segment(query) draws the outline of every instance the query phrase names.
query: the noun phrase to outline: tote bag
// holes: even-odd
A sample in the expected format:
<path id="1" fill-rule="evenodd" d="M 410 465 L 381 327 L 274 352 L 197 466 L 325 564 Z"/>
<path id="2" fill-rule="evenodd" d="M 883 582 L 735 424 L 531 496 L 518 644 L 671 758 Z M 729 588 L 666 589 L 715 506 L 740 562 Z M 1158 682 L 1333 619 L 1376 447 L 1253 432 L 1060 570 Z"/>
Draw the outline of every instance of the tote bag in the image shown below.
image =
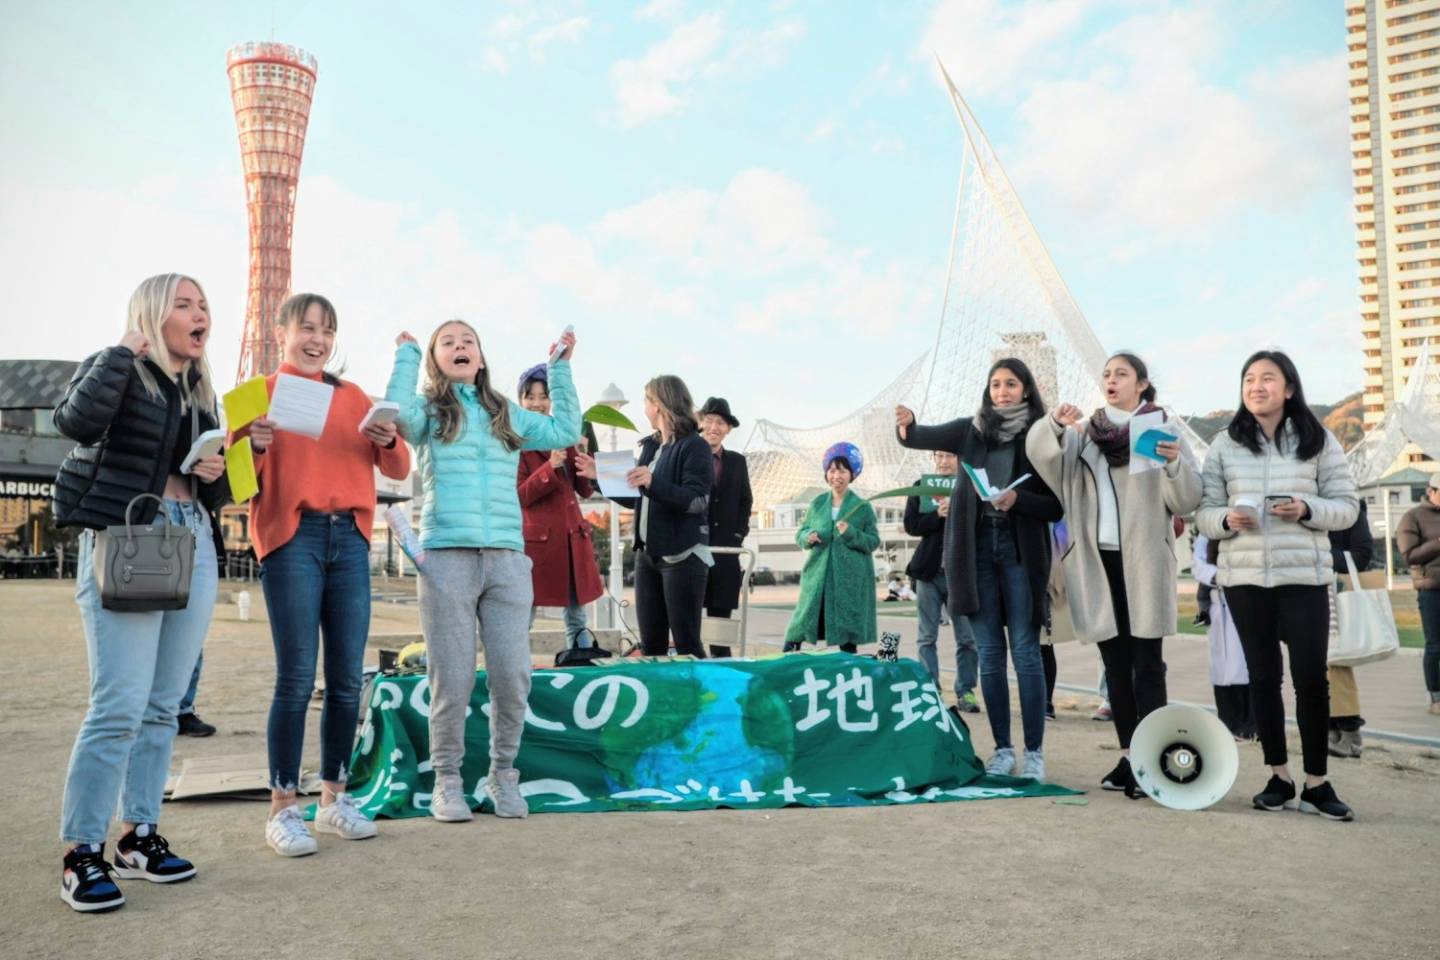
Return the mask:
<path id="1" fill-rule="evenodd" d="M 1392 657 L 1399 648 L 1399 639 L 1389 595 L 1384 589 L 1364 589 L 1350 552 L 1345 554 L 1351 588 L 1342 593 L 1331 592 L 1333 607 L 1333 629 L 1328 654 L 1328 664 L 1338 666 L 1355 666 Z"/>

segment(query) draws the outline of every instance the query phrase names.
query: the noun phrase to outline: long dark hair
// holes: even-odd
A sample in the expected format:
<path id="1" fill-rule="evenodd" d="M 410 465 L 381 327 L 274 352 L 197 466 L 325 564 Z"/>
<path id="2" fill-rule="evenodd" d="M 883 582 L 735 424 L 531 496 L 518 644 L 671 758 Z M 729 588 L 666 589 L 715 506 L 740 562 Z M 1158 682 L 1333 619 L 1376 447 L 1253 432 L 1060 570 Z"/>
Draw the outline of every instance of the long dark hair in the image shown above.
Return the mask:
<path id="1" fill-rule="evenodd" d="M 1272 362 L 1278 367 L 1288 387 L 1292 388 L 1292 395 L 1285 399 L 1282 417 L 1275 433 L 1276 448 L 1283 453 L 1283 431 L 1287 422 L 1293 422 L 1298 434 L 1297 458 L 1302 461 L 1313 459 L 1324 449 L 1326 442 L 1326 431 L 1307 403 L 1298 371 L 1291 359 L 1283 351 L 1261 350 L 1250 356 L 1242 367 L 1241 393 L 1238 408 L 1226 430 L 1230 438 L 1253 453 L 1260 454 L 1262 433 L 1259 423 L 1244 404 L 1244 377 L 1255 363 L 1263 360 Z"/>
<path id="2" fill-rule="evenodd" d="M 1150 377 L 1147 366 L 1143 360 L 1135 354 L 1127 351 L 1122 351 L 1111 355 L 1106 364 L 1116 359 L 1122 360 L 1132 367 L 1138 379 L 1147 382 L 1147 386 L 1140 396 L 1142 404 L 1155 402 L 1157 394 L 1156 388 Z"/>
<path id="3" fill-rule="evenodd" d="M 995 361 L 987 374 L 982 392 L 980 413 L 975 426 L 987 445 L 993 445 L 999 442 L 998 431 L 999 419 L 995 414 L 995 407 L 989 392 L 989 383 L 997 370 L 1008 369 L 1020 380 L 1028 409 L 1027 426 L 1045 416 L 1045 407 L 1034 378 L 1026 364 L 1018 358 L 1008 357 Z"/>

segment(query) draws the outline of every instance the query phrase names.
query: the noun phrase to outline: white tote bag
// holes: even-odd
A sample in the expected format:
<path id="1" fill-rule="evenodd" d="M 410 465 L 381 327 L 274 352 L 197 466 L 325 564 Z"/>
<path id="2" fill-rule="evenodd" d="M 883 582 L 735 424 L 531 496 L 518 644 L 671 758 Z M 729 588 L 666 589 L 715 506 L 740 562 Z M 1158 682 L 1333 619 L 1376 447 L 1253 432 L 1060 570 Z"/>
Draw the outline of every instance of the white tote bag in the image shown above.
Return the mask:
<path id="1" fill-rule="evenodd" d="M 1328 664 L 1336 666 L 1355 666 L 1393 656 L 1399 648 L 1399 638 L 1388 593 L 1382 589 L 1364 589 L 1350 552 L 1345 552 L 1351 588 L 1342 593 L 1333 593 L 1335 624 L 1328 652 Z"/>

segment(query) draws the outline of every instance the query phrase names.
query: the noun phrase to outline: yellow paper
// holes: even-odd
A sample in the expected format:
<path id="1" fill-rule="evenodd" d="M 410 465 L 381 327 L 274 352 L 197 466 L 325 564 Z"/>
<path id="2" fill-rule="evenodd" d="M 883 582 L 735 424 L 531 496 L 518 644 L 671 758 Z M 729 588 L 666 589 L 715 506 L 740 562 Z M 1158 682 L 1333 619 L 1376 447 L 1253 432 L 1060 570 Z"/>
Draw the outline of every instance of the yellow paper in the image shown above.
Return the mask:
<path id="1" fill-rule="evenodd" d="M 246 436 L 225 450 L 226 470 L 233 501 L 237 504 L 244 503 L 259 491 L 250 439 Z"/>
<path id="2" fill-rule="evenodd" d="M 233 431 L 239 430 L 258 417 L 265 415 L 269 410 L 269 397 L 264 377 L 256 377 L 237 386 L 222 397 L 228 430 Z"/>

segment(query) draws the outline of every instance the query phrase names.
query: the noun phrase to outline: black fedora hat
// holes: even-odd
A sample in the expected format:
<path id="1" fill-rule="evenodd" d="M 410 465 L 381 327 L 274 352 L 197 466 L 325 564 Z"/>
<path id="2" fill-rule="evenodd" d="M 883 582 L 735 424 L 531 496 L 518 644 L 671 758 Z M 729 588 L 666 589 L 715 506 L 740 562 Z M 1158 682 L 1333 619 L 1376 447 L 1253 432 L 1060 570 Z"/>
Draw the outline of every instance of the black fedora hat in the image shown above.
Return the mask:
<path id="1" fill-rule="evenodd" d="M 728 401 L 723 398 L 712 397 L 707 399 L 704 405 L 699 412 L 699 416 L 702 418 L 708 415 L 717 415 L 726 421 L 732 429 L 739 427 L 740 421 L 731 413 Z"/>

